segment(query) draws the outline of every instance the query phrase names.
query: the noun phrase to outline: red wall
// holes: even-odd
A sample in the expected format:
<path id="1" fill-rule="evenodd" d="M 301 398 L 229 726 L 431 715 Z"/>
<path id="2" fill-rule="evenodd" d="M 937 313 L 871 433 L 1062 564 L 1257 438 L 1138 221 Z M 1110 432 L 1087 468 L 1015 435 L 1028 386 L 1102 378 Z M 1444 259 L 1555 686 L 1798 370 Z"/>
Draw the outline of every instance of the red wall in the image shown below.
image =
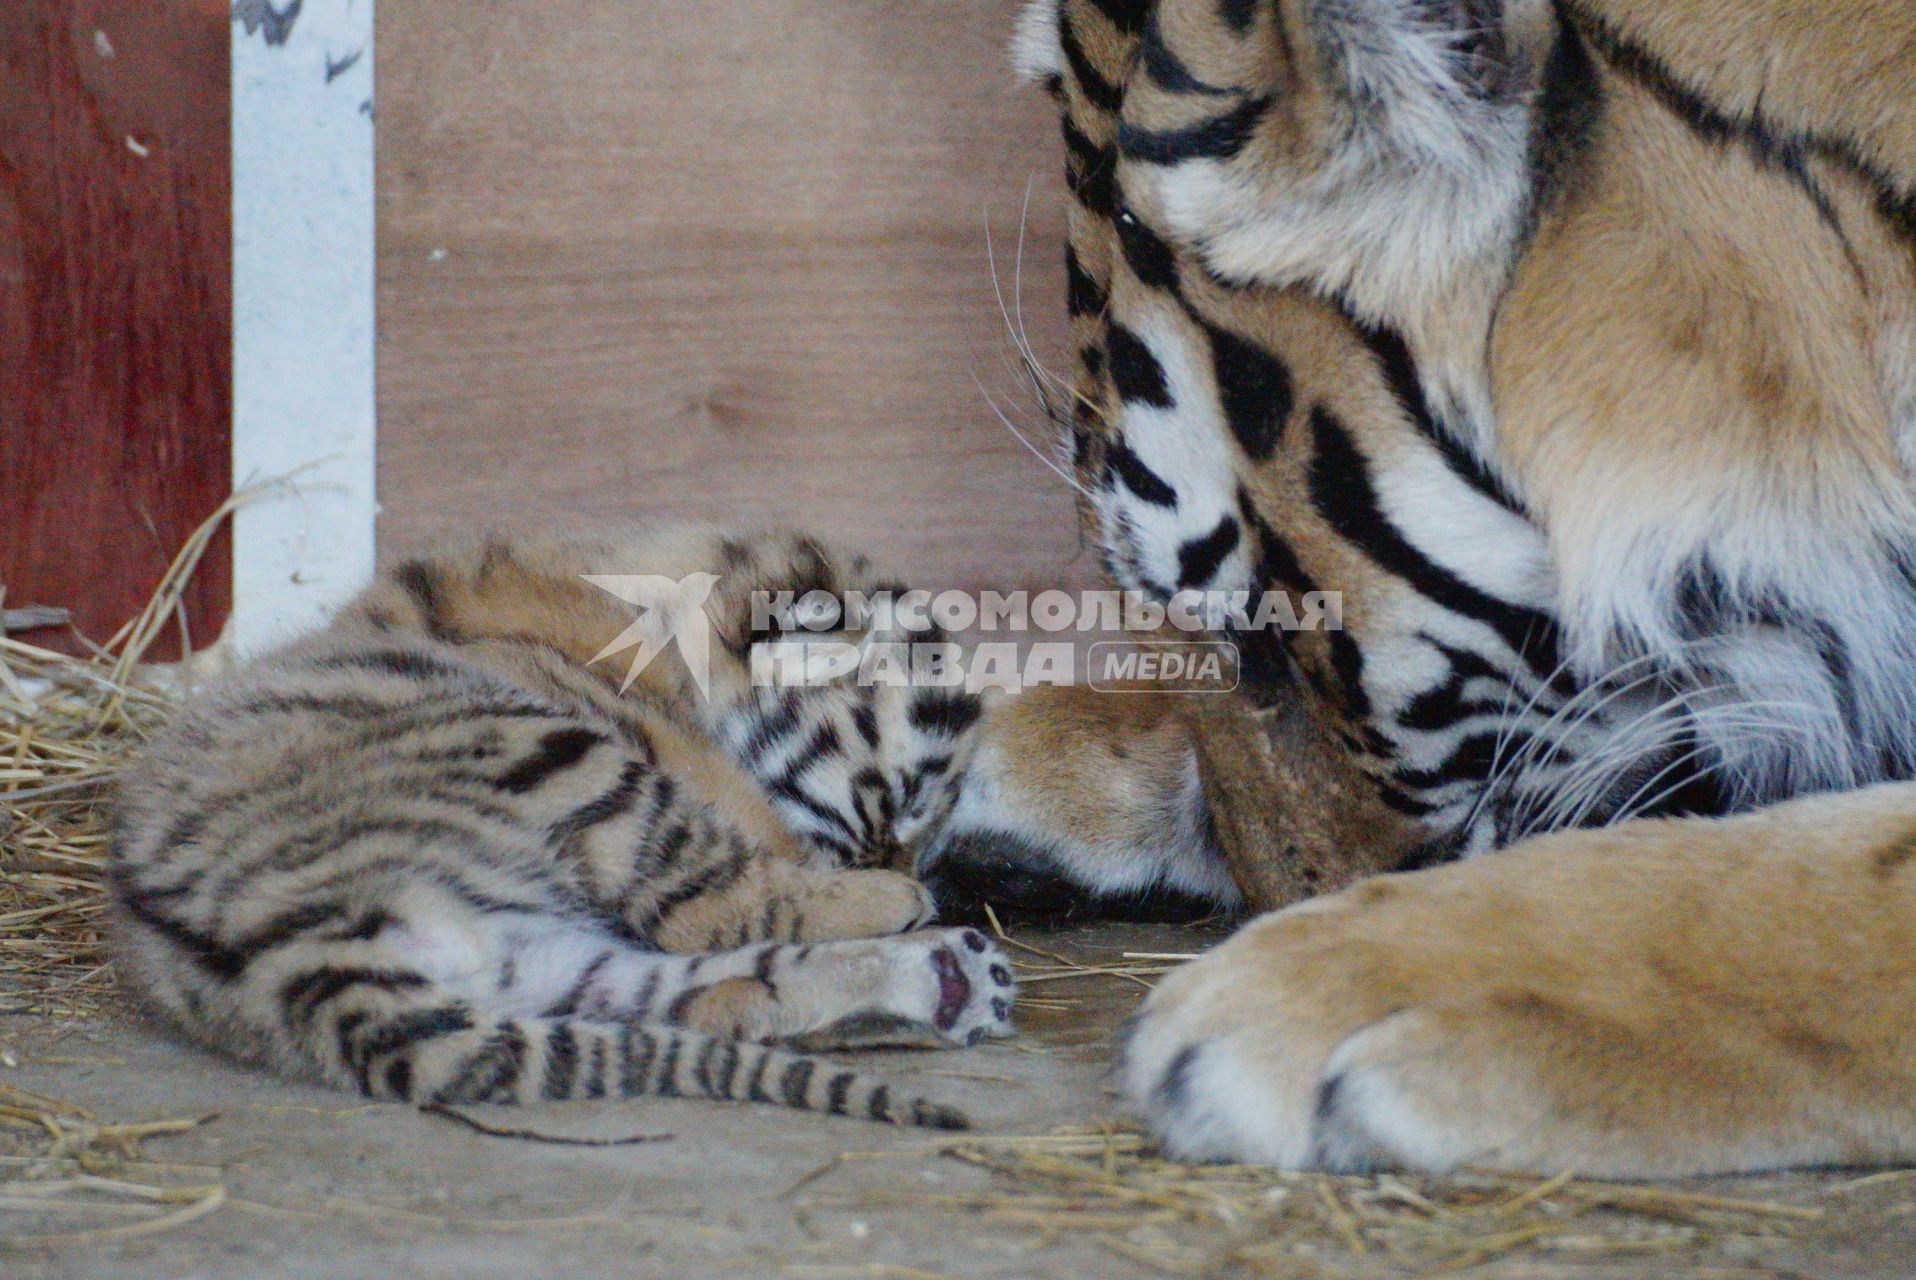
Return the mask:
<path id="1" fill-rule="evenodd" d="M 9 608 L 34 604 L 68 606 L 84 634 L 102 641 L 140 609 L 177 548 L 230 491 L 231 271 L 228 6 L 222 0 L 6 0 L 0 4 L 0 574 Z M 216 637 L 230 600 L 230 552 L 223 534 L 207 556 L 185 600 L 193 645 L 200 648 Z M 43 631 L 23 638 L 70 649 L 63 636 Z M 178 641 L 171 630 L 156 657 Z"/>

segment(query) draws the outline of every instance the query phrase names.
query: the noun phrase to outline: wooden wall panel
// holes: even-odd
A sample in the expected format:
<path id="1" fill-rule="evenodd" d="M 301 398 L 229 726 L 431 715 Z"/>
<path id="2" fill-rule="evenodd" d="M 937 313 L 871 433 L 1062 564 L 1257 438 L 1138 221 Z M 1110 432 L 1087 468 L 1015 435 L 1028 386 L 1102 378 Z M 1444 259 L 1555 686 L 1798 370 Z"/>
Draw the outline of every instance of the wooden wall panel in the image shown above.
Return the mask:
<path id="1" fill-rule="evenodd" d="M 69 606 L 85 634 L 102 641 L 142 607 L 176 549 L 229 492 L 231 383 L 228 14 L 226 0 L 6 0 L 0 7 L 0 576 L 10 605 Z M 225 618 L 230 597 L 230 555 L 224 537 L 210 550 L 186 599 L 194 643 L 210 642 Z M 57 645 L 61 636 L 35 633 L 27 638 Z"/>
<path id="2" fill-rule="evenodd" d="M 1007 291 L 1021 206 L 1032 182 L 1023 301 L 1034 342 L 1055 366 L 1063 346 L 1061 157 L 1048 101 L 1012 76 L 1005 51 L 1017 5 L 1010 0 L 899 4 L 886 0 L 702 0 L 697 4 L 494 0 L 478 12 L 457 0 L 395 0 L 380 7 L 381 556 L 390 559 L 437 535 L 494 523 L 663 515 L 808 524 L 872 550 L 929 585 L 1042 584 L 1092 579 L 1093 556 L 1079 551 L 1069 491 L 992 416 L 974 374 L 1044 447 L 1047 432 L 1008 366 L 1009 343 L 985 261 L 989 219 Z"/>

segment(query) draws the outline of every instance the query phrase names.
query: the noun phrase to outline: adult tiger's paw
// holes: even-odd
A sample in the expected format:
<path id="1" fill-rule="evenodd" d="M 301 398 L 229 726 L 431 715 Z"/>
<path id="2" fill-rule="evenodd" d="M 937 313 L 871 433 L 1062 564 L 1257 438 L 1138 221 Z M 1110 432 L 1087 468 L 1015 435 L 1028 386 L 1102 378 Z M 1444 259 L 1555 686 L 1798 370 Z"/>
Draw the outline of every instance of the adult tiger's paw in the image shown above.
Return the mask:
<path id="1" fill-rule="evenodd" d="M 1376 960 L 1338 948 L 1325 955 L 1324 919 L 1344 910 L 1334 898 L 1260 918 L 1214 951 L 1169 975 L 1145 1002 L 1125 1039 L 1120 1070 L 1127 1093 L 1174 1158 L 1259 1163 L 1288 1168 L 1360 1169 L 1393 1162 L 1390 1149 L 1372 1136 L 1351 1085 L 1351 1043 L 1392 1016 L 1393 993 L 1382 977 Z"/>
<path id="2" fill-rule="evenodd" d="M 1627 1173 L 1654 1171 L 1654 1161 L 1628 1133 L 1609 1134 L 1566 1112 L 1614 1083 L 1614 1054 L 1629 1048 L 1618 1027 L 1541 993 L 1520 961 L 1507 966 L 1508 986 L 1481 959 L 1521 938 L 1466 937 L 1463 945 L 1422 932 L 1394 900 L 1422 886 L 1394 876 L 1262 918 L 1215 951 L 1171 975 L 1148 999 L 1127 1040 L 1122 1069 L 1128 1092 L 1173 1156 L 1261 1164 L 1356 1173 L 1389 1167 L 1439 1173 L 1466 1164 L 1549 1172 L 1566 1167 Z"/>
<path id="3" fill-rule="evenodd" d="M 1510 1064 L 1471 1059 L 1473 1046 L 1456 1009 L 1400 1005 L 1410 994 L 1391 976 L 1387 956 L 1355 954 L 1311 955 L 1312 947 L 1295 945 L 1288 921 L 1266 923 L 1180 971 L 1150 996 L 1126 1041 L 1122 1070 L 1127 1092 L 1172 1156 L 1185 1160 L 1239 1162 L 1353 1173 L 1393 1167 L 1438 1173 L 1465 1163 L 1508 1164 L 1486 1119 L 1493 1108 L 1511 1099 L 1487 1097 L 1482 1082 L 1507 1073 Z"/>
<path id="4" fill-rule="evenodd" d="M 1488 858 L 1376 879 L 1259 919 L 1215 951 L 1168 976 L 1145 1003 L 1122 1055 L 1127 1092 L 1175 1156 L 1349 1171 L 1386 1166 L 1436 1172 L 1468 1165 L 1553 1175 L 1569 1168 L 1590 1176 L 1667 1177 L 1808 1165 L 1898 1162 L 1916 1155 L 1916 1023 L 1908 994 L 1916 988 L 1916 877 L 1904 876 L 1913 785 L 1807 800 L 1734 820 L 1651 821 L 1544 837 Z"/>
<path id="5" fill-rule="evenodd" d="M 1548 939 L 1546 903 L 1472 894 L 1473 868 L 1379 878 L 1260 919 L 1215 951 L 1169 976 L 1148 999 L 1126 1043 L 1122 1070 L 1130 1096 L 1174 1156 L 1348 1172 L 1393 1168 L 1439 1173 L 1465 1165 L 1533 1172 L 1655 1176 L 1776 1163 L 1767 1152 L 1737 1151 L 1739 1123 L 1723 1123 L 1719 1068 L 1751 1066 L 1749 1058 L 1719 1056 L 1708 1017 L 1685 1017 L 1690 993 L 1611 951 L 1608 936 L 1559 929 Z"/>

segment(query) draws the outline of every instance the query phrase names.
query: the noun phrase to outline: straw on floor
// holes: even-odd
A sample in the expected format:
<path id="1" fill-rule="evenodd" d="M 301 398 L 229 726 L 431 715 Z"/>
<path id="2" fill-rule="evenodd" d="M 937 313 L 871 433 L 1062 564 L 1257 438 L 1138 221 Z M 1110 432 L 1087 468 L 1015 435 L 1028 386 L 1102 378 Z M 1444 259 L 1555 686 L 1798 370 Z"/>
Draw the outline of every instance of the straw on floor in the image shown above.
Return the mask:
<path id="1" fill-rule="evenodd" d="M 106 840 L 103 790 L 130 750 L 168 715 L 167 675 L 141 666 L 141 660 L 170 621 L 184 626 L 181 596 L 221 521 L 253 495 L 251 490 L 230 499 L 181 547 L 141 614 L 86 657 L 73 657 L 15 639 L 10 631 L 47 624 L 59 610 L 0 610 L 0 713 L 0 954 L 1 1006 L 14 1012 L 69 1014 L 91 1009 L 109 990 L 101 928 L 104 898 L 101 877 Z"/>

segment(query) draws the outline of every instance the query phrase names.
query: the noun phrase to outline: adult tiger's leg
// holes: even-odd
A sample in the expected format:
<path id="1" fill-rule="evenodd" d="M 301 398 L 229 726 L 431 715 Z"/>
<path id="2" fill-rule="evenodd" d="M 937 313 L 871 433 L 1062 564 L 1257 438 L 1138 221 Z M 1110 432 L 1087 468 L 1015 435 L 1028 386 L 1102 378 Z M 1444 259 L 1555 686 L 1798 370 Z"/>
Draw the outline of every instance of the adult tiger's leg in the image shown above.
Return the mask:
<path id="1" fill-rule="evenodd" d="M 1734 818 L 1653 820 L 1537 838 L 1503 853 L 1428 871 L 1381 877 L 1266 917 L 1164 981 L 1147 1001 L 1124 1054 L 1127 1089 L 1176 1155 L 1335 1169 L 1488 1167 L 1645 1178 L 1916 1157 L 1916 784 L 1889 784 L 1858 792 L 1817 796 Z"/>

